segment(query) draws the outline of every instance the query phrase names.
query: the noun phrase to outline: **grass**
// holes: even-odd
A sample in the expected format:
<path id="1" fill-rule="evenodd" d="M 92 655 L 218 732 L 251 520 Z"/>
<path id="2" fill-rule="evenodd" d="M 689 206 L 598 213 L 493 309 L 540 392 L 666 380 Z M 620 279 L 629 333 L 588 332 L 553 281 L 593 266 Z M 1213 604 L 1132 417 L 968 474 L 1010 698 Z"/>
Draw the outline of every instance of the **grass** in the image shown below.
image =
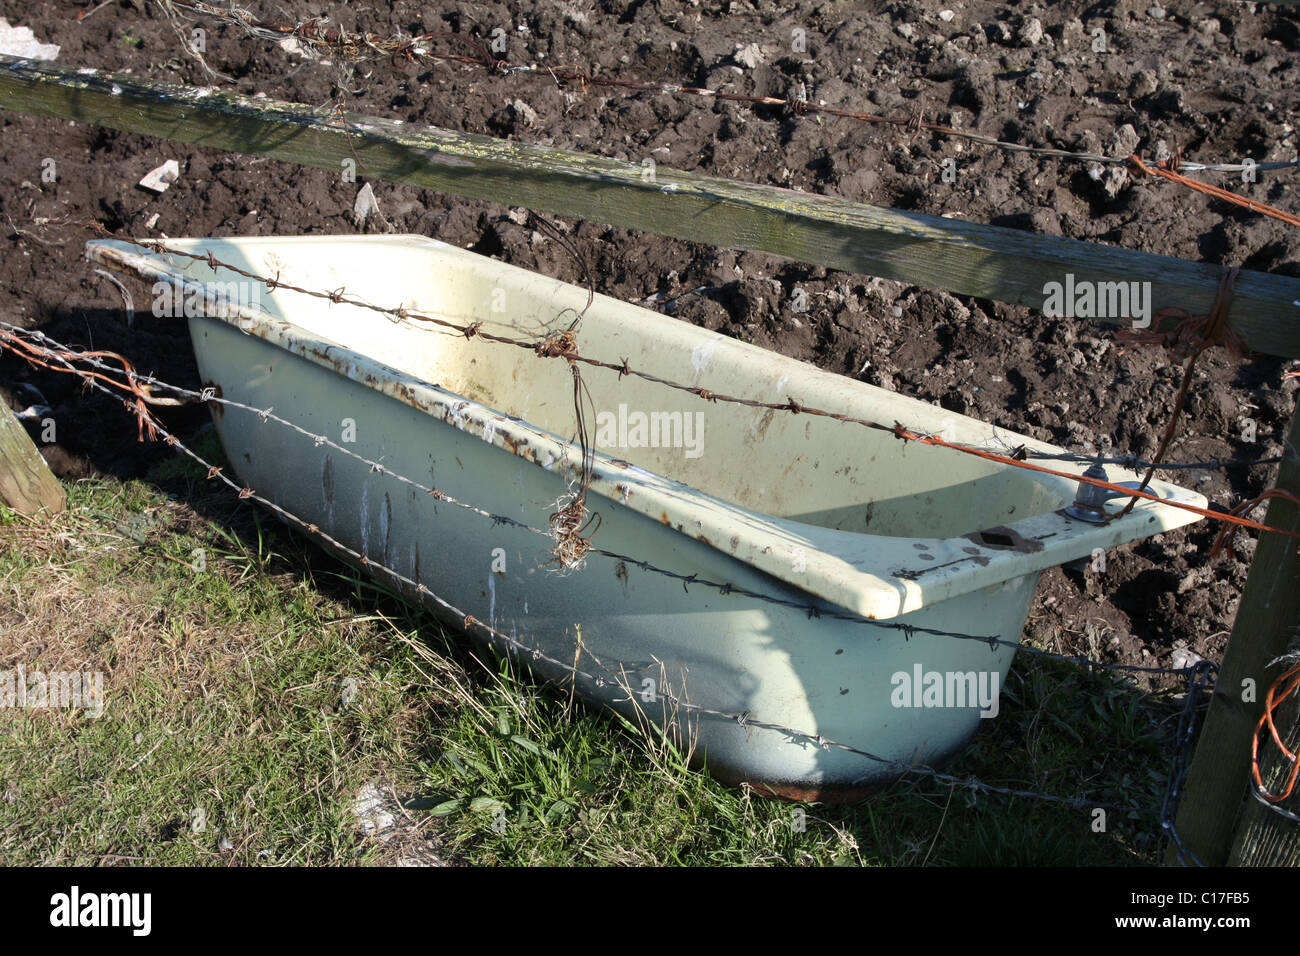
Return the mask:
<path id="1" fill-rule="evenodd" d="M 1161 848 L 1154 820 L 1111 815 L 1099 833 L 1092 811 L 984 794 L 919 780 L 897 783 L 860 804 L 837 807 L 772 802 L 692 771 L 673 743 L 531 681 L 509 662 L 487 656 L 230 496 L 211 495 L 194 468 L 179 460 L 154 471 L 149 482 L 85 481 L 69 486 L 70 510 L 55 518 L 28 519 L 0 510 L 0 670 L 102 670 L 107 708 L 99 719 L 80 711 L 0 708 L 0 863 L 335 864 L 454 862 L 478 864 L 893 865 L 1143 864 L 1156 862 Z M 1022 656 L 1004 684 L 1002 708 L 948 770 L 1000 785 L 1154 808 L 1160 806 L 1180 703 L 1172 693 L 1145 694 L 1128 682 Z M 374 806 L 365 825 L 356 812 L 363 792 Z"/>

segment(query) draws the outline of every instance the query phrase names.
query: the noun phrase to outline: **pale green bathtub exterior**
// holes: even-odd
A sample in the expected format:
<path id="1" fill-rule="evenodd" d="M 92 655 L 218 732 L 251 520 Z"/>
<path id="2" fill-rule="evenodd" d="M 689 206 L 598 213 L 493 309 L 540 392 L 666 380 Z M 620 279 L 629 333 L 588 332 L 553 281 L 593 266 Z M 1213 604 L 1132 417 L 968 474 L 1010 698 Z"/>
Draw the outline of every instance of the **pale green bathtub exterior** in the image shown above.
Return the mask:
<path id="1" fill-rule="evenodd" d="M 231 407 L 213 414 L 227 457 L 246 485 L 367 557 L 419 582 L 467 614 L 555 659 L 572 661 L 580 632 L 583 670 L 608 674 L 637 691 L 656 689 L 717 712 L 748 714 L 750 722 L 677 712 L 677 723 L 712 772 L 728 781 L 749 780 L 790 796 L 835 796 L 897 775 L 897 767 L 752 724 L 758 720 L 850 743 L 892 762 L 934 762 L 955 751 L 980 725 L 979 707 L 897 706 L 898 674 L 934 671 L 1006 676 L 1012 648 L 874 626 L 870 620 L 1019 641 L 1041 570 L 1197 520 L 1193 513 L 1148 501 L 1105 527 L 1064 517 L 1078 485 L 819 417 L 717 403 L 600 369 L 583 369 L 596 413 L 622 414 L 704 414 L 700 442 L 673 448 L 598 447 L 589 504 L 602 519 L 593 544 L 680 574 L 777 597 L 796 608 L 683 581 L 594 554 L 580 571 L 558 572 L 546 538 L 451 506 L 279 425 Z M 232 399 L 282 416 L 390 469 L 490 512 L 545 528 L 579 461 L 568 363 L 430 327 L 415 328 L 367 310 L 262 287 L 258 306 L 188 320 L 201 376 Z M 377 305 L 434 313 L 503 334 L 532 338 L 569 326 L 587 292 L 420 236 L 168 240 L 175 248 L 212 251 L 219 260 L 308 288 L 345 291 Z M 800 404 L 946 435 L 959 442 L 1052 447 L 612 299 L 598 295 L 578 328 L 578 351 L 727 395 Z M 151 279 L 213 281 L 208 265 L 149 254 L 123 243 L 93 242 L 89 257 Z M 578 685 L 591 701 L 662 718 L 662 708 L 611 683 Z M 1156 481 L 1152 492 L 1203 507 L 1202 496 Z M 556 667 L 528 659 L 546 677 L 564 676 Z M 1114 482 L 1137 477 L 1112 469 Z"/>

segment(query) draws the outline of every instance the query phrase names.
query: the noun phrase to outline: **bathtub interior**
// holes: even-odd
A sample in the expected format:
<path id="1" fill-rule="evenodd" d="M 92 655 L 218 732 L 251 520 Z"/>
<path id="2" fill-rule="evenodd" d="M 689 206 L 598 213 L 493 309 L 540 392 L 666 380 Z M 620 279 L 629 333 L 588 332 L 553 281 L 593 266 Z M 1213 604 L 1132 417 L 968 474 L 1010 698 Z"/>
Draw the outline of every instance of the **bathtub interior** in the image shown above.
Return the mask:
<path id="1" fill-rule="evenodd" d="M 584 410 L 598 452 L 682 482 L 753 511 L 836 530 L 909 538 L 950 538 L 1056 510 L 1073 499 L 1076 483 L 898 439 L 889 433 L 815 416 L 715 402 L 606 369 L 583 367 L 581 377 L 591 400 Z M 339 237 L 202 242 L 222 260 L 310 289 L 335 290 L 384 308 L 401 307 L 460 324 L 482 323 L 482 330 L 530 340 L 569 328 L 577 320 L 578 351 L 690 385 L 733 396 L 843 411 L 890 425 L 896 421 L 961 442 L 1047 445 L 921 402 L 839 376 L 599 294 L 586 311 L 587 291 L 424 238 L 394 236 L 385 241 Z M 572 374 L 567 363 L 418 321 L 398 322 L 371 310 L 264 287 L 257 290 L 259 308 L 298 326 L 304 333 L 348 349 L 560 436 L 576 437 Z M 232 277 L 198 261 L 172 260 L 190 278 L 204 282 Z"/>

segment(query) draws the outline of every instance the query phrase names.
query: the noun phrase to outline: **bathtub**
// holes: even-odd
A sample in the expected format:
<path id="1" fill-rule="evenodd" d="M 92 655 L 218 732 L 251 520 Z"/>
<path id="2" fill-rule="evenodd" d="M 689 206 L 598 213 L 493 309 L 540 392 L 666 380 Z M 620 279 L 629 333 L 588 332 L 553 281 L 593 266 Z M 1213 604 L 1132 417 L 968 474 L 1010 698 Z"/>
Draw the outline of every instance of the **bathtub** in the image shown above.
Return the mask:
<path id="1" fill-rule="evenodd" d="M 997 713 L 997 697 L 1015 648 L 950 635 L 1019 641 L 1041 571 L 1199 520 L 1165 501 L 1204 507 L 1203 496 L 1157 481 L 1129 515 L 1099 525 L 1066 514 L 1081 485 L 823 417 L 717 402 L 604 369 L 583 368 L 593 455 L 588 507 L 600 516 L 591 544 L 625 558 L 590 553 L 578 570 L 560 567 L 543 535 L 450 504 L 384 472 L 390 470 L 495 515 L 544 530 L 580 470 L 571 370 L 566 360 L 247 280 L 209 263 L 100 240 L 87 246 L 89 259 L 149 280 L 157 311 L 187 319 L 202 380 L 221 397 L 280 415 L 383 469 L 239 408 L 212 405 L 225 455 L 243 483 L 328 536 L 367 558 L 341 555 L 459 628 L 468 614 L 509 639 L 506 647 L 544 678 L 566 680 L 563 662 L 580 661 L 576 691 L 589 702 L 669 725 L 700 766 L 721 779 L 794 799 L 844 799 L 898 775 L 905 764 L 942 762 Z M 587 291 L 425 237 L 322 237 L 167 240 L 174 249 L 211 251 L 221 262 L 309 289 L 336 290 L 386 309 L 401 307 L 533 342 L 569 327 L 587 302 Z M 977 445 L 1060 449 L 598 294 L 576 329 L 579 352 L 717 393 L 826 409 Z M 852 744 L 878 760 L 826 745 L 817 736 Z M 1109 481 L 1136 481 L 1138 476 L 1112 467 Z M 1102 506 L 1113 516 L 1128 498 Z"/>

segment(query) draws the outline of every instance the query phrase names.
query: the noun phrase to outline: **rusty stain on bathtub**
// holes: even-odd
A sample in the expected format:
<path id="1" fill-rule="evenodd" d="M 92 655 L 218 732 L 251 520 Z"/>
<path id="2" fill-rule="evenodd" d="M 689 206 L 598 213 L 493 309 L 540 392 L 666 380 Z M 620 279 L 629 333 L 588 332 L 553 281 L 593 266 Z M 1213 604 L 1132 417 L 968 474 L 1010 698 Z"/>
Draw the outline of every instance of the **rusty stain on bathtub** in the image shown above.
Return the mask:
<path id="1" fill-rule="evenodd" d="M 379 515 L 380 530 L 384 564 L 391 564 L 391 543 L 390 539 L 392 523 L 392 508 L 390 495 L 388 491 L 384 492 L 383 506 Z"/>
<path id="2" fill-rule="evenodd" d="M 996 526 L 961 536 L 979 546 L 996 550 L 1012 550 L 1026 554 L 1041 551 L 1044 547 L 1041 541 L 1026 538 L 1018 532 L 1007 526 Z"/>
<path id="3" fill-rule="evenodd" d="M 361 551 L 364 556 L 369 554 L 368 498 L 368 483 L 363 480 L 361 484 L 361 490 L 359 510 L 360 520 Z"/>
<path id="4" fill-rule="evenodd" d="M 325 499 L 325 523 L 328 530 L 333 534 L 336 524 L 334 466 L 331 456 L 326 454 L 322 470 L 322 488 Z"/>

